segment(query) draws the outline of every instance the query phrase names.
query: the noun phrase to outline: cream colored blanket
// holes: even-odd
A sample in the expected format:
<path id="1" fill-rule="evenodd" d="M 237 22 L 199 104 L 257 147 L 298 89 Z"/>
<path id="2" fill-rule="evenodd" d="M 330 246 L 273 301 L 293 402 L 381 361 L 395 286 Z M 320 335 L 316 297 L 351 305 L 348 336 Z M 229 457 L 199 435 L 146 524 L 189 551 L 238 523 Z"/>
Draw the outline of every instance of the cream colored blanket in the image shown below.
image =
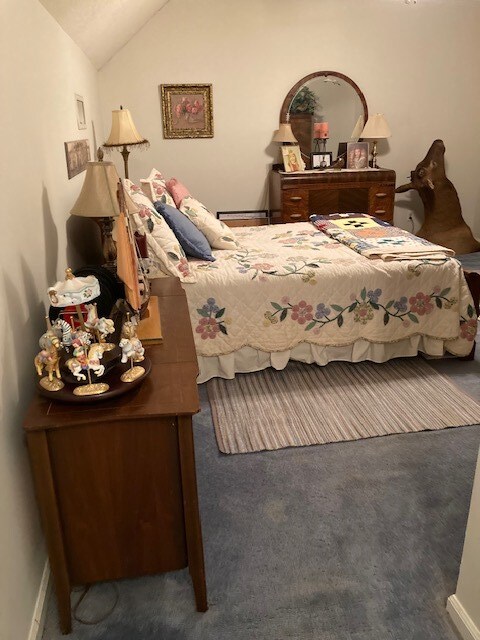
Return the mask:
<path id="1" fill-rule="evenodd" d="M 235 232 L 241 248 L 234 251 L 213 251 L 217 262 L 209 263 L 194 260 L 190 263 L 196 274 L 197 282 L 183 285 L 187 295 L 197 352 L 204 356 L 227 354 L 247 345 L 266 352 L 284 351 L 304 342 L 320 345 L 349 345 L 360 339 L 376 343 L 390 343 L 418 334 L 447 341 L 447 351 L 457 355 L 466 355 L 470 352 L 476 332 L 477 322 L 470 293 L 458 262 L 450 257 L 438 266 L 426 260 L 397 261 L 387 262 L 370 260 L 324 234 L 309 223 L 288 224 L 246 228 Z"/>
<path id="2" fill-rule="evenodd" d="M 390 225 L 365 214 L 334 214 L 334 216 L 315 215 L 310 218 L 315 227 L 345 245 L 364 256 L 373 259 L 381 259 L 385 261 L 402 260 L 427 259 L 438 264 L 455 255 L 454 251 L 445 247 L 431 243 L 404 230 Z"/>

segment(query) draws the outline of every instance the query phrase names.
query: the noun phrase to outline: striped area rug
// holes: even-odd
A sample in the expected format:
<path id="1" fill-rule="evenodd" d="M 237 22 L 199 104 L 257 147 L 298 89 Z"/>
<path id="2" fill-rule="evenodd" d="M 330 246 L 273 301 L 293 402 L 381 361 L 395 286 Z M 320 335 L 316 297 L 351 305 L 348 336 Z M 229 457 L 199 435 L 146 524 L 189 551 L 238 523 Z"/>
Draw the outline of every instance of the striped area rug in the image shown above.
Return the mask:
<path id="1" fill-rule="evenodd" d="M 291 362 L 285 370 L 278 371 L 270 368 L 259 372 L 237 375 L 234 380 L 212 379 L 207 384 L 218 446 L 223 453 L 241 453 L 360 439 L 389 434 L 441 429 L 480 423 L 480 405 L 420 358 L 393 360 L 384 364 L 335 362 L 322 367 Z"/>

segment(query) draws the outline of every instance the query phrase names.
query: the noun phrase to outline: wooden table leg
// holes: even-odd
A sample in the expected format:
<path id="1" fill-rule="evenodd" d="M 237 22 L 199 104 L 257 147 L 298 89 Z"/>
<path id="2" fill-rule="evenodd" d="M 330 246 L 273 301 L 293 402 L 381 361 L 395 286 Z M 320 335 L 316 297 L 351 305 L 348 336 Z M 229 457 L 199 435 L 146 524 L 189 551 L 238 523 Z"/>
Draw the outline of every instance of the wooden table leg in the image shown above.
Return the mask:
<path id="1" fill-rule="evenodd" d="M 198 503 L 192 423 L 190 416 L 178 416 L 178 431 L 182 482 L 185 522 L 189 570 L 192 580 L 195 596 L 197 612 L 205 612 L 208 608 L 201 527 Z"/>
<path id="2" fill-rule="evenodd" d="M 57 598 L 60 627 L 63 634 L 71 633 L 71 607 L 70 594 L 71 590 L 62 535 L 61 525 L 50 464 L 47 437 L 45 431 L 34 431 L 28 433 L 27 440 L 37 496 L 44 533 L 46 540 L 50 564 Z"/>

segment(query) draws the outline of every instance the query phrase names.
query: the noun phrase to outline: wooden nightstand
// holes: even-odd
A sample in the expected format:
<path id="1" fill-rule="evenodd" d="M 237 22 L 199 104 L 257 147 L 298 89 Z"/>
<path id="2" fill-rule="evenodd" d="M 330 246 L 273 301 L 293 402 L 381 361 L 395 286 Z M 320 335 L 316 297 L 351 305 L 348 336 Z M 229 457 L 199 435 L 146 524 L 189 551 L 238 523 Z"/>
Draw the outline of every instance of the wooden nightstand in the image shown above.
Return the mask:
<path id="1" fill-rule="evenodd" d="M 286 173 L 274 168 L 271 173 L 270 196 L 270 211 L 273 222 L 293 222 L 308 221 L 310 214 L 351 213 L 367 213 L 388 222 L 393 222 L 395 179 L 395 171 L 387 169 L 355 171 L 324 171 L 297 173 Z"/>
<path id="2" fill-rule="evenodd" d="M 37 495 L 58 602 L 61 629 L 64 634 L 71 631 L 70 593 L 73 586 L 176 570 L 189 566 L 194 588 L 197 610 L 204 611 L 208 608 L 207 602 L 201 529 L 198 505 L 192 425 L 192 415 L 200 410 L 196 380 L 198 368 L 185 294 L 176 278 L 165 278 L 154 281 L 152 293 L 158 296 L 164 340 L 162 344 L 147 347 L 147 353 L 152 363 L 151 373 L 141 386 L 114 400 L 78 405 L 55 403 L 39 396 L 33 399 L 24 423 Z"/>

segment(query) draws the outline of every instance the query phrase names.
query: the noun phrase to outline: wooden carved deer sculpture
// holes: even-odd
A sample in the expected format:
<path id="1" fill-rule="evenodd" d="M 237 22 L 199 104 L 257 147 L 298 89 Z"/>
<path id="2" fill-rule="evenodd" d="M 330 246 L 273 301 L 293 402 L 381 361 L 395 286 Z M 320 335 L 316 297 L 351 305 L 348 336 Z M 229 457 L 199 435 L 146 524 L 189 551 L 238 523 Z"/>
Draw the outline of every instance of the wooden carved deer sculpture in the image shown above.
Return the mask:
<path id="1" fill-rule="evenodd" d="M 480 251 L 480 243 L 476 241 L 469 227 L 463 219 L 461 207 L 457 192 L 451 181 L 446 177 L 444 160 L 445 148 L 443 140 L 434 140 L 426 156 L 411 173 L 411 182 L 397 188 L 395 193 L 402 193 L 412 189 L 417 190 L 424 205 L 425 216 L 424 223 L 416 235 L 429 241 L 452 249 L 459 255 Z"/>

